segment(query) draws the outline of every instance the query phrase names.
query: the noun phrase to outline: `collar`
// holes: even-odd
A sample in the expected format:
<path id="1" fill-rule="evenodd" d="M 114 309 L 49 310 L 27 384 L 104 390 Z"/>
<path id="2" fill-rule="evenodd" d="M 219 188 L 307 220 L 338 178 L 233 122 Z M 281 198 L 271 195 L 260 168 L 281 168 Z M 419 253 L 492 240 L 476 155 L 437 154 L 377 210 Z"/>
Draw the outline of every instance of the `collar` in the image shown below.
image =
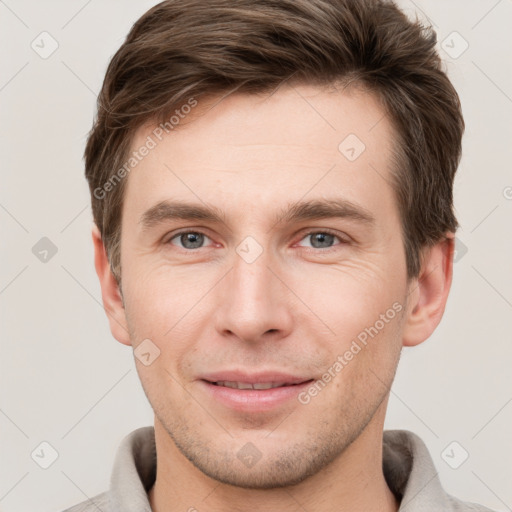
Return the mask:
<path id="1" fill-rule="evenodd" d="M 385 430 L 383 434 L 383 471 L 387 484 L 400 502 L 399 512 L 464 511 L 491 511 L 481 506 L 460 501 L 447 494 L 442 487 L 432 459 L 424 442 L 415 434 L 406 430 Z M 156 448 L 153 425 L 136 429 L 125 437 L 118 448 L 111 477 L 111 485 L 109 495 L 111 510 L 122 510 L 126 512 L 151 512 L 147 493 L 156 480 Z"/>

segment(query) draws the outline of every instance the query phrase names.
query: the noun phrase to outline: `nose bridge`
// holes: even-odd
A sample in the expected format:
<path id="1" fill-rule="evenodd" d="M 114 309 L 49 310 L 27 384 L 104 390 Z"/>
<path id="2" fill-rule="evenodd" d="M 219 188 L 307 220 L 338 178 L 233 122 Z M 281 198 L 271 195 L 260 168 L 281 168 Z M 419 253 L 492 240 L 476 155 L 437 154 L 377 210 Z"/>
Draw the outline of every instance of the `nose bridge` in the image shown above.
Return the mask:
<path id="1" fill-rule="evenodd" d="M 260 302 L 270 298 L 272 285 L 271 280 L 273 276 L 268 267 L 272 264 L 268 249 L 266 250 L 250 236 L 237 247 L 233 263 L 232 282 L 233 289 L 242 301 Z"/>
<path id="2" fill-rule="evenodd" d="M 245 315 L 250 315 L 254 308 L 261 308 L 265 306 L 270 306 L 272 302 L 276 300 L 275 291 L 275 283 L 272 282 L 275 278 L 268 267 L 272 265 L 272 258 L 267 247 L 263 247 L 254 237 L 250 236 L 244 239 L 236 248 L 236 255 L 233 259 L 233 269 L 231 277 L 231 289 L 233 293 L 233 298 L 236 299 L 235 303 Z"/>

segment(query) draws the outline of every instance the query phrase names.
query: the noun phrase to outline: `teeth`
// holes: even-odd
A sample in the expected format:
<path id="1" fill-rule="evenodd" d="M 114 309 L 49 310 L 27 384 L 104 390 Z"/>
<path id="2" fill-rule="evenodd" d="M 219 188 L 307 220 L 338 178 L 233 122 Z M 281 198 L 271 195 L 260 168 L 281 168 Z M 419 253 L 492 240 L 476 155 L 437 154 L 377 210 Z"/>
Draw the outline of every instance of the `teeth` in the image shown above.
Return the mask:
<path id="1" fill-rule="evenodd" d="M 286 385 L 286 383 L 282 382 L 257 383 L 253 384 L 249 383 L 229 381 L 219 381 L 214 384 L 221 386 L 227 387 L 235 389 L 251 389 L 262 390 L 274 388 L 279 387 Z"/>
<path id="2" fill-rule="evenodd" d="M 238 383 L 234 382 L 232 383 L 228 383 L 231 384 L 231 387 L 241 389 L 253 389 L 253 388 L 252 384 L 248 383 Z"/>
<path id="3" fill-rule="evenodd" d="M 254 383 L 253 386 L 254 389 L 258 389 L 261 390 L 265 389 L 269 389 L 273 387 L 280 387 L 278 386 L 273 386 L 272 383 Z"/>

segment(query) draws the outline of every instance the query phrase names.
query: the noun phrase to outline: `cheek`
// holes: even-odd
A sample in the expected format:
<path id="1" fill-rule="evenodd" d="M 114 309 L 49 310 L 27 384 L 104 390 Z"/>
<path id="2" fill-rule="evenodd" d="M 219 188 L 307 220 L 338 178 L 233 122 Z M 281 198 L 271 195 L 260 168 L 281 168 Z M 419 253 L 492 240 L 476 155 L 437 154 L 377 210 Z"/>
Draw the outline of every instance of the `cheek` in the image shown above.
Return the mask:
<path id="1" fill-rule="evenodd" d="M 203 300 L 216 281 L 215 275 L 209 275 L 188 269 L 161 265 L 160 267 L 130 274 L 130 279 L 126 281 L 126 312 L 134 347 L 143 340 L 149 339 L 157 346 L 160 354 L 154 365 L 171 370 L 181 364 L 184 357 L 195 353 L 197 349 L 196 345 L 201 329 L 203 319 L 212 317 L 205 310 L 209 301 Z"/>
<path id="2" fill-rule="evenodd" d="M 330 389 L 344 401 L 348 394 L 354 393 L 361 401 L 363 396 L 381 392 L 385 383 L 389 383 L 395 371 L 401 345 L 400 335 L 403 309 L 403 295 L 399 281 L 387 278 L 388 274 L 366 266 L 351 265 L 343 268 L 323 270 L 309 280 L 309 286 L 299 286 L 300 281 L 296 281 L 297 296 L 307 297 L 307 304 L 320 319 L 320 321 L 308 310 L 302 306 L 302 318 L 297 317 L 296 321 L 304 326 L 318 326 L 322 333 L 315 329 L 310 329 L 311 334 L 325 364 L 324 372 L 330 372 L 331 376 L 324 374 L 326 380 L 332 379 L 334 386 Z"/>
<path id="3" fill-rule="evenodd" d="M 357 336 L 363 330 L 372 326 L 380 319 L 380 315 L 391 309 L 386 320 L 390 323 L 396 316 L 392 305 L 403 297 L 402 286 L 394 276 L 381 269 L 362 264 L 351 263 L 329 268 L 320 266 L 315 273 L 311 272 L 308 280 L 304 282 L 303 275 L 297 275 L 290 279 L 291 287 L 295 290 L 298 297 L 304 298 L 305 305 L 300 310 L 311 317 L 315 314 L 329 332 L 331 338 L 334 342 L 342 340 L 348 341 Z"/>
<path id="4" fill-rule="evenodd" d="M 162 264 L 152 268 L 143 268 L 149 265 L 141 265 L 133 269 L 132 273 L 126 272 L 129 277 L 126 282 L 126 292 L 133 316 L 139 326 L 147 326 L 156 336 L 161 337 L 180 322 L 194 306 L 198 304 L 202 296 L 208 289 L 208 280 L 206 275 L 191 269 L 180 268 Z M 214 283 L 212 275 L 210 280 Z"/>

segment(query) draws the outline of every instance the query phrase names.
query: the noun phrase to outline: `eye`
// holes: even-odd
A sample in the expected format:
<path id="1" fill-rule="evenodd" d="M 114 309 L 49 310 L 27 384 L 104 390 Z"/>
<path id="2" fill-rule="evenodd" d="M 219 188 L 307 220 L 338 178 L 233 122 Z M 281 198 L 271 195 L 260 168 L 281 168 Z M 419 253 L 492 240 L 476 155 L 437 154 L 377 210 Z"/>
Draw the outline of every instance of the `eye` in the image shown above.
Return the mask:
<path id="1" fill-rule="evenodd" d="M 309 239 L 311 243 L 310 247 L 317 249 L 329 249 L 333 248 L 333 244 L 336 239 L 343 244 L 348 242 L 336 234 L 328 230 L 323 230 L 321 231 L 311 231 L 304 236 L 301 240 Z"/>
<path id="2" fill-rule="evenodd" d="M 201 232 L 197 231 L 183 231 L 172 236 L 166 243 L 174 245 L 178 245 L 178 247 L 189 250 L 197 249 L 201 247 L 206 239 L 210 240 L 208 236 Z M 176 239 L 180 243 L 174 244 L 172 241 Z"/>
<path id="3" fill-rule="evenodd" d="M 334 249 L 336 245 L 344 244 L 349 242 L 338 234 L 329 230 L 321 230 L 317 231 L 311 231 L 305 234 L 300 241 L 310 239 L 310 246 L 298 244 L 303 247 L 309 247 L 313 249 L 323 249 L 325 250 Z M 176 233 L 164 243 L 177 246 L 182 249 L 191 251 L 205 247 L 206 240 L 212 241 L 207 235 L 200 231 L 195 231 L 189 230 Z M 340 243 L 336 244 L 336 240 Z"/>

